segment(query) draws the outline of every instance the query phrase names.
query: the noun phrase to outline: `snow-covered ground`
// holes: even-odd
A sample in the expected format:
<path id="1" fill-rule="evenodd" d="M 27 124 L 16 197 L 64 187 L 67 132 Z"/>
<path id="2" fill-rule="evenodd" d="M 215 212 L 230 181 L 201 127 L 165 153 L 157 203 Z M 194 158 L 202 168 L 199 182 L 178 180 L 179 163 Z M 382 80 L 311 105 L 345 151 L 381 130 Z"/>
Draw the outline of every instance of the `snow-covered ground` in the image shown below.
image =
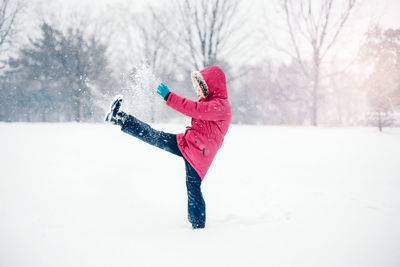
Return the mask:
<path id="1" fill-rule="evenodd" d="M 375 128 L 335 128 L 232 126 L 222 147 L 204 181 L 202 187 L 207 206 L 207 227 L 203 230 L 192 230 L 186 219 L 186 197 L 184 163 L 182 159 L 146 144 L 121 132 L 115 126 L 100 124 L 50 124 L 0 123 L 0 267 L 93 266 L 317 266 L 349 266 L 400 267 L 400 129 L 389 129 L 380 134 Z M 183 131 L 184 125 L 159 125 L 155 128 L 173 132 Z"/>

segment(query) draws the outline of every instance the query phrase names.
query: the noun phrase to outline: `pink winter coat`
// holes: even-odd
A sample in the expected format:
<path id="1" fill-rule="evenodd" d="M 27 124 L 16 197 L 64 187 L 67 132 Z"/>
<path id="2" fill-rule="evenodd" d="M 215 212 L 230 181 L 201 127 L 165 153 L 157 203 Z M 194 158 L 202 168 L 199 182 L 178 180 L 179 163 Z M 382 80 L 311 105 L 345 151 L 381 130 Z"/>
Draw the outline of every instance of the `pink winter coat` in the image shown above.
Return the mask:
<path id="1" fill-rule="evenodd" d="M 223 143 L 224 137 L 228 130 L 231 120 L 231 107 L 228 99 L 225 74 L 218 66 L 211 66 L 200 71 L 208 87 L 209 95 L 205 98 L 201 99 L 197 102 L 181 97 L 171 92 L 167 100 L 167 105 L 180 112 L 192 118 L 191 127 L 187 127 L 185 133 L 177 134 L 177 140 L 178 146 L 185 159 L 189 162 L 203 180 L 217 152 Z"/>

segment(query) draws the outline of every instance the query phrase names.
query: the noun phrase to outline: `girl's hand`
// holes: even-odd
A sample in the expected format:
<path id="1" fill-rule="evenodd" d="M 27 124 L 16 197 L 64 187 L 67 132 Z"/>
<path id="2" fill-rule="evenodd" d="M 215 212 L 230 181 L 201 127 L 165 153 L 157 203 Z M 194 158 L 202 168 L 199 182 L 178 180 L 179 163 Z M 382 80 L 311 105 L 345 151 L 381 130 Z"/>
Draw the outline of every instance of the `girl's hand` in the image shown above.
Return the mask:
<path id="1" fill-rule="evenodd" d="M 161 83 L 162 84 L 158 85 L 157 89 L 157 93 L 162 97 L 165 99 L 168 94 L 169 92 L 170 94 L 170 90 L 169 89 L 165 84 Z"/>

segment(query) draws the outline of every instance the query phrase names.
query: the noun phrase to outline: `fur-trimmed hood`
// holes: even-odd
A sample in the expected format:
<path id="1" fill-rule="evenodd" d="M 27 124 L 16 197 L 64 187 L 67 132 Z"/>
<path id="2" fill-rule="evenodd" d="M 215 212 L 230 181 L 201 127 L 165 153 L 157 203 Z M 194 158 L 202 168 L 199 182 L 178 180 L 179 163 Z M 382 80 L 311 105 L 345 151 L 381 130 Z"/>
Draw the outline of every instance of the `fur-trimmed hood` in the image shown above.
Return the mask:
<path id="1" fill-rule="evenodd" d="M 191 75 L 192 81 L 193 83 L 197 82 L 200 86 L 206 98 L 204 99 L 212 99 L 216 98 L 227 99 L 228 97 L 227 93 L 226 80 L 225 75 L 221 68 L 217 66 L 211 66 L 199 71 L 193 71 Z"/>

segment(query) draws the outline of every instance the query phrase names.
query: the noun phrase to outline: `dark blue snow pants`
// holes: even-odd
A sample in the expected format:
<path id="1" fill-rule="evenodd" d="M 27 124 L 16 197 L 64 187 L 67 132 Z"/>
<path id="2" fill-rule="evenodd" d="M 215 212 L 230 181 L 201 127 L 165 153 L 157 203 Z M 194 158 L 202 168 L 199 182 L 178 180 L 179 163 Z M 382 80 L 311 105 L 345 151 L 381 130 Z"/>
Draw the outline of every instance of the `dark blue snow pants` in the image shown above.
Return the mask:
<path id="1" fill-rule="evenodd" d="M 129 114 L 127 119 L 121 128 L 122 131 L 140 139 L 141 140 L 149 144 L 160 148 L 183 158 L 185 162 L 186 174 L 186 181 L 188 200 L 188 219 L 194 229 L 199 228 L 205 228 L 205 202 L 202 195 L 201 188 L 201 179 L 195 170 L 183 156 L 178 147 L 175 134 L 166 133 L 161 131 L 157 131 L 147 124 L 130 115 Z"/>

